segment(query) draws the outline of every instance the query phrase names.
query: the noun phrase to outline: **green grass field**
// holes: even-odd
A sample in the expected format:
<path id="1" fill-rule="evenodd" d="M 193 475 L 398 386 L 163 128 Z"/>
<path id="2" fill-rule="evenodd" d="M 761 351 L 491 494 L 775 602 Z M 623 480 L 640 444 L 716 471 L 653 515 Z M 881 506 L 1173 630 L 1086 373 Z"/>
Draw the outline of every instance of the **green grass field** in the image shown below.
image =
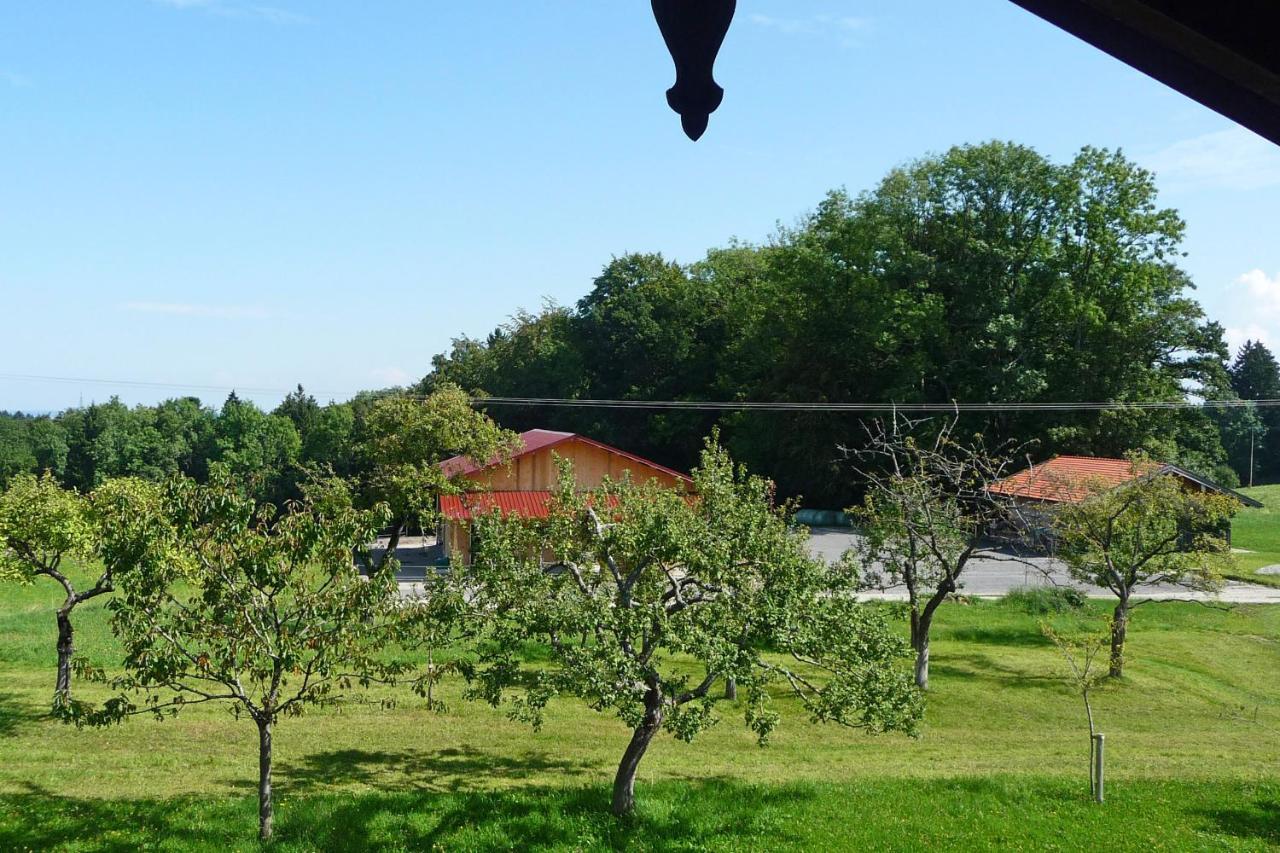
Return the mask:
<path id="1" fill-rule="evenodd" d="M 1280 587 L 1280 575 L 1257 575 L 1256 570 L 1264 566 L 1280 564 L 1280 484 L 1243 489 L 1239 491 L 1265 504 L 1263 509 L 1247 508 L 1241 511 L 1233 521 L 1233 547 L 1250 552 L 1236 554 L 1238 571 L 1230 573 L 1229 577 Z"/>
<path id="2" fill-rule="evenodd" d="M 724 705 L 721 723 L 689 746 L 664 736 L 641 766 L 638 814 L 624 823 L 607 816 L 608 784 L 628 735 L 620 722 L 564 700 L 554 704 L 540 733 L 459 698 L 457 685 L 446 690 L 450 709 L 435 714 L 406 692 L 391 710 L 374 703 L 348 705 L 281 722 L 277 730 L 277 844 L 280 850 L 559 849 L 1110 849 L 1119 850 L 1268 849 L 1280 843 L 1280 607 L 1253 606 L 1224 611 L 1188 604 L 1153 604 L 1138 608 L 1131 630 L 1129 675 L 1099 691 L 1094 707 L 1108 743 L 1108 803 L 1098 807 L 1087 796 L 1087 738 L 1082 706 L 1062 681 L 1059 653 L 1040 636 L 1036 618 L 997 601 L 946 605 L 937 624 L 928 717 L 920 739 L 871 735 L 808 723 L 791 705 L 772 746 L 757 748 L 733 705 Z M 52 688 L 53 586 L 3 587 L 0 633 L 0 850 L 254 850 L 256 743 L 252 724 L 209 706 L 189 709 L 175 721 L 138 718 L 114 729 L 75 731 L 43 717 Z M 96 603 L 80 614 L 80 648 L 105 663 L 113 658 L 104 612 Z M 1055 618 L 1064 629 L 1090 617 L 1064 616 Z"/>

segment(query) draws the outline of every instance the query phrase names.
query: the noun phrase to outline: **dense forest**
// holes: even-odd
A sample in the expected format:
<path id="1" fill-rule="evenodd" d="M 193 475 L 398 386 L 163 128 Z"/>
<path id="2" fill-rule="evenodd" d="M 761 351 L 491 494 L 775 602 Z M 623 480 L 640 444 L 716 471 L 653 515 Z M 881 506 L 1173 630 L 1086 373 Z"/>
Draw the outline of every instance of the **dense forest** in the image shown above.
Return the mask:
<path id="1" fill-rule="evenodd" d="M 688 265 L 651 253 L 612 258 L 578 304 L 523 311 L 483 339 L 459 338 L 415 387 L 361 394 L 352 401 L 322 405 L 300 388 L 270 414 L 232 395 L 216 411 L 189 397 L 132 409 L 114 400 L 43 417 L 0 416 L 0 483 L 19 470 L 51 470 L 67 485 L 84 489 L 123 473 L 157 477 L 176 471 L 200 478 L 213 460 L 259 478 L 274 499 L 291 494 L 302 465 L 323 464 L 343 474 L 359 473 L 358 445 L 365 411 L 381 394 L 427 393 L 446 380 L 483 396 L 784 402 L 1126 402 L 1280 398 L 1280 368 L 1265 346 L 1251 341 L 1232 361 L 1220 325 L 1206 318 L 1178 261 L 1184 226 L 1176 211 L 1159 207 L 1154 177 L 1118 153 L 1086 147 L 1067 163 L 1055 163 L 1022 145 L 992 143 L 961 147 L 896 168 L 868 193 L 831 192 L 809 215 L 760 246 L 733 242 Z M 718 424 L 734 455 L 812 505 L 841 506 L 860 490 L 841 458 L 865 433 L 857 415 L 805 412 L 699 413 L 503 406 L 488 409 L 506 427 L 574 430 L 676 467 L 689 468 L 710 428 Z M 995 413 L 968 416 L 963 428 L 1024 445 L 1035 459 L 1062 452 L 1115 455 L 1139 448 L 1232 485 L 1249 478 L 1251 451 L 1255 481 L 1280 480 L 1280 409 L 1215 409 Z"/>

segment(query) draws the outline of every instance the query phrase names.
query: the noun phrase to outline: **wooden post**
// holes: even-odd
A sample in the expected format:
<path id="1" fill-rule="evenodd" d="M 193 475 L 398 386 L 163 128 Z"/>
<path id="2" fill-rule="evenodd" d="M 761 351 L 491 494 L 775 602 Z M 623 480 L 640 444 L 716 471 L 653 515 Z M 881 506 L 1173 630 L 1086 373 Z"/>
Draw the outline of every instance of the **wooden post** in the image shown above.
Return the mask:
<path id="1" fill-rule="evenodd" d="M 1104 755 L 1105 735 L 1101 733 L 1093 734 L 1094 746 L 1093 752 L 1094 764 L 1094 797 L 1096 803 L 1104 803 L 1104 768 L 1105 764 Z"/>

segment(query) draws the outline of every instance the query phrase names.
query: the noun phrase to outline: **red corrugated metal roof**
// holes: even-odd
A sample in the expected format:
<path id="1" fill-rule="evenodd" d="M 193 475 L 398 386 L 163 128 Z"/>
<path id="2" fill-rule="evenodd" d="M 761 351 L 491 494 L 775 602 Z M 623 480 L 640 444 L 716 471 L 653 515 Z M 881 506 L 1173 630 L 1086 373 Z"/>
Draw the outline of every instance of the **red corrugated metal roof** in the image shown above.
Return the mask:
<path id="1" fill-rule="evenodd" d="M 1080 501 L 1099 488 L 1114 487 L 1156 469 L 1157 465 L 1150 462 L 1145 470 L 1135 470 L 1133 463 L 1125 459 L 1071 456 L 1058 456 L 1003 479 L 991 486 L 990 491 L 997 494 L 1046 501 L 1075 503 Z"/>
<path id="2" fill-rule="evenodd" d="M 497 510 L 504 516 L 511 514 L 529 518 L 547 518 L 551 496 L 549 491 L 499 491 L 458 495 L 443 495 L 440 499 L 440 508 L 443 516 L 450 520 L 469 520 L 475 515 L 485 515 Z"/>
<path id="3" fill-rule="evenodd" d="M 633 454 L 577 434 L 539 429 L 533 429 L 520 434 L 519 438 L 522 448 L 511 457 L 513 459 L 570 441 L 576 441 L 605 450 L 630 460 L 638 464 L 667 474 L 686 483 L 692 482 L 689 476 Z M 496 458 L 480 466 L 464 456 L 456 456 L 439 463 L 446 476 L 452 477 L 470 474 L 500 464 Z"/>
<path id="4" fill-rule="evenodd" d="M 496 509 L 504 516 L 511 514 L 526 518 L 547 518 L 552 500 L 551 492 L 545 491 L 497 491 L 467 493 L 460 495 L 445 495 L 440 498 L 441 513 L 447 519 L 453 521 L 464 521 L 491 513 Z M 611 507 L 615 507 L 620 503 L 617 495 L 609 495 L 606 503 Z M 696 505 L 697 496 L 685 494 L 683 499 L 691 506 Z M 594 495 L 587 495 L 588 504 L 594 503 Z"/>

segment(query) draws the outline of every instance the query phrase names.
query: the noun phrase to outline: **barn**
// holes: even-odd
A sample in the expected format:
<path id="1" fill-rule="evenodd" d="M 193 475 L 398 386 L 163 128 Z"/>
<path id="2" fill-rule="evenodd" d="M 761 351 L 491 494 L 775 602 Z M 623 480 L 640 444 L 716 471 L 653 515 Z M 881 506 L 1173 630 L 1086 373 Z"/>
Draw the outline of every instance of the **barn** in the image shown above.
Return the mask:
<path id="1" fill-rule="evenodd" d="M 1180 479 L 1187 488 L 1229 495 L 1247 507 L 1261 507 L 1259 502 L 1177 465 L 1154 462 L 1139 467 L 1127 459 L 1063 455 L 1054 457 L 998 481 L 988 488 L 991 493 L 1013 499 L 1019 510 L 1019 536 L 1025 544 L 1041 547 L 1051 544 L 1053 508 L 1062 504 L 1079 503 L 1100 487 L 1116 487 L 1140 477 L 1171 475 Z M 1231 533 L 1226 530 L 1228 542 Z"/>
<path id="2" fill-rule="evenodd" d="M 576 487 L 582 491 L 598 487 L 605 479 L 619 480 L 626 476 L 636 483 L 654 481 L 663 487 L 691 489 L 693 483 L 688 476 L 659 464 L 579 434 L 534 428 L 519 435 L 519 450 L 506 462 L 495 460 L 479 465 L 464 457 L 454 457 L 440 463 L 443 473 L 473 488 L 460 495 L 441 495 L 439 540 L 445 557 L 459 557 L 464 564 L 470 561 L 470 524 L 473 514 L 496 511 L 527 517 L 545 517 L 558 474 L 556 458 L 571 461 Z"/>

